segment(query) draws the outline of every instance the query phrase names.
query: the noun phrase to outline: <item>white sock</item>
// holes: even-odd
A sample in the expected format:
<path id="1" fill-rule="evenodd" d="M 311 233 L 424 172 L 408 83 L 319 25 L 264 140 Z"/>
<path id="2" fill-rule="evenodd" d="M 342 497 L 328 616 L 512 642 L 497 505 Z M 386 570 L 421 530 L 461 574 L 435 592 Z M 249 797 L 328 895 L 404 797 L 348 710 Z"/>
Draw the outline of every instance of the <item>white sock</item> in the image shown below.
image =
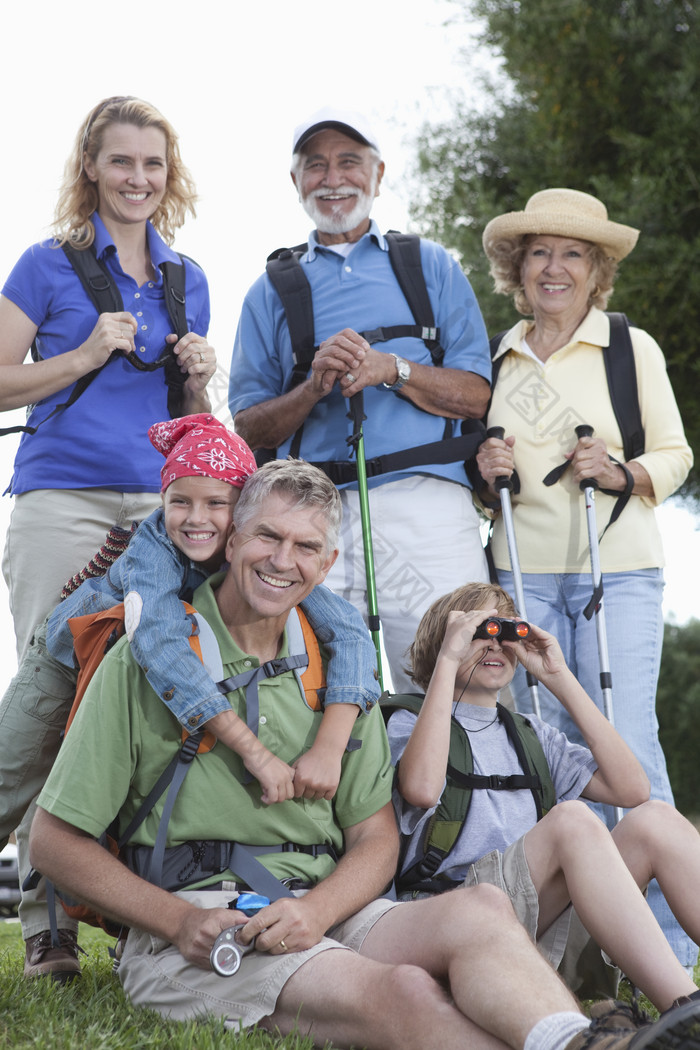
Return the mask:
<path id="1" fill-rule="evenodd" d="M 583 1015 L 574 1011 L 557 1013 L 546 1017 L 536 1024 L 527 1036 L 524 1046 L 524 1050 L 564 1050 L 570 1041 L 581 1031 L 589 1027 L 591 1021 Z"/>

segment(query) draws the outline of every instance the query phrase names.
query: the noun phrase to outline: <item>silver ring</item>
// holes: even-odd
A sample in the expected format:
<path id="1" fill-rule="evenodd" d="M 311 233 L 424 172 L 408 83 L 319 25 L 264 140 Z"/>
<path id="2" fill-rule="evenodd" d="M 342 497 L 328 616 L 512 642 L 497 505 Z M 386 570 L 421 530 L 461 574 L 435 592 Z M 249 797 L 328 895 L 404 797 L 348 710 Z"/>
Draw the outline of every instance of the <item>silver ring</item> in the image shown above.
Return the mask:
<path id="1" fill-rule="evenodd" d="M 345 377 L 351 384 L 355 382 L 356 380 L 354 376 L 349 372 L 347 372 Z"/>
<path id="2" fill-rule="evenodd" d="M 200 350 L 199 352 L 198 350 L 199 354 L 200 363 L 203 363 L 205 359 L 203 354 Z"/>

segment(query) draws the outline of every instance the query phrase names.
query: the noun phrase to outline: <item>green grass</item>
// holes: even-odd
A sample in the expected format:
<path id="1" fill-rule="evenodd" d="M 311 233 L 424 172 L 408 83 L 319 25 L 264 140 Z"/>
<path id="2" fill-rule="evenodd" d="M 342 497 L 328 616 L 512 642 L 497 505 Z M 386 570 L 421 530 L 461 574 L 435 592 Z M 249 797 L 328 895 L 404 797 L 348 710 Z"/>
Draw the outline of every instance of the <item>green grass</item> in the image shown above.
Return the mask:
<path id="1" fill-rule="evenodd" d="M 217 1020 L 184 1023 L 167 1021 L 154 1012 L 132 1007 L 125 998 L 118 980 L 112 973 L 108 948 L 114 942 L 100 931 L 81 925 L 79 941 L 89 955 L 83 958 L 83 978 L 64 987 L 47 980 L 26 981 L 22 974 L 24 947 L 18 922 L 0 922 L 0 1047 L 15 1050 L 125 1050 L 210 1050 L 234 1044 L 234 1036 Z M 236 1050 L 312 1050 L 311 1039 L 291 1036 L 282 1041 L 263 1032 L 249 1031 L 235 1037 Z"/>
<path id="2" fill-rule="evenodd" d="M 234 1036 L 217 1020 L 184 1023 L 167 1021 L 155 1012 L 132 1007 L 125 998 L 118 980 L 112 973 L 112 961 L 107 951 L 114 941 L 100 931 L 81 925 L 79 940 L 89 957 L 83 959 L 83 977 L 66 987 L 44 980 L 26 981 L 22 974 L 24 948 L 19 923 L 0 921 L 0 1047 L 10 1050 L 165 1050 L 214 1050 L 234 1043 Z M 264 1032 L 248 1031 L 235 1036 L 236 1050 L 312 1050 L 312 1040 L 300 1037 L 275 1038 Z M 618 998 L 629 999 L 631 990 L 623 980 Z M 656 1010 L 641 996 L 641 1005 L 655 1016 Z M 700 973 L 696 968 L 696 983 Z"/>

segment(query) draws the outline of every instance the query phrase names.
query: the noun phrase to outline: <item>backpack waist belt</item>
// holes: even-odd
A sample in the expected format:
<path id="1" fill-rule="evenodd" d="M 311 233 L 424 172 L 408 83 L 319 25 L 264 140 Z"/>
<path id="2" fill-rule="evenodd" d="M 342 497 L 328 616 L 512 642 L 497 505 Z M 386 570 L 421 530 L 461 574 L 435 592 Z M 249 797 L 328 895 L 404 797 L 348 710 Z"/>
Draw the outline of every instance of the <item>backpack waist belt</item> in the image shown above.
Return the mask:
<path id="1" fill-rule="evenodd" d="M 407 468 L 451 463 L 468 459 L 472 457 L 483 440 L 483 431 L 480 426 L 475 432 L 448 439 L 421 445 L 366 460 L 367 477 L 373 477 Z M 317 461 L 312 464 L 323 471 L 336 485 L 357 481 L 357 466 L 355 462 L 341 461 Z"/>
<path id="2" fill-rule="evenodd" d="M 328 855 L 335 861 L 339 856 L 331 844 L 302 845 L 290 842 L 272 845 L 244 845 L 230 841 L 212 840 L 198 841 L 189 841 L 178 846 L 167 848 L 164 853 L 160 886 L 170 892 L 180 890 L 195 883 L 230 870 L 250 885 L 250 872 L 241 867 L 241 860 L 246 854 L 253 857 L 273 853 L 295 852 L 313 856 Z M 144 879 L 148 879 L 154 848 L 143 845 L 131 846 L 122 848 L 121 855 L 130 870 Z M 258 867 L 254 876 L 256 892 L 260 892 L 260 870 Z"/>

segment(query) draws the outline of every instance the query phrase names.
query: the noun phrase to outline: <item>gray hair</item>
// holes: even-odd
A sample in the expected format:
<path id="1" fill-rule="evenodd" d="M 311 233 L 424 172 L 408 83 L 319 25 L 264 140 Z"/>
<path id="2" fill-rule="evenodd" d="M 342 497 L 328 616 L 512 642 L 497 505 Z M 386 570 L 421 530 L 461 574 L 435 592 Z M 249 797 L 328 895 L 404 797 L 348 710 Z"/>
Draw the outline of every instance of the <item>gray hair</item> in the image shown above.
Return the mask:
<path id="1" fill-rule="evenodd" d="M 296 507 L 316 507 L 326 518 L 326 553 L 336 549 L 338 545 L 342 514 L 340 495 L 336 487 L 321 470 L 302 460 L 289 458 L 288 460 L 273 460 L 263 465 L 247 479 L 234 509 L 233 518 L 236 529 L 240 530 L 259 509 L 263 501 L 272 493 L 288 496 Z"/>

